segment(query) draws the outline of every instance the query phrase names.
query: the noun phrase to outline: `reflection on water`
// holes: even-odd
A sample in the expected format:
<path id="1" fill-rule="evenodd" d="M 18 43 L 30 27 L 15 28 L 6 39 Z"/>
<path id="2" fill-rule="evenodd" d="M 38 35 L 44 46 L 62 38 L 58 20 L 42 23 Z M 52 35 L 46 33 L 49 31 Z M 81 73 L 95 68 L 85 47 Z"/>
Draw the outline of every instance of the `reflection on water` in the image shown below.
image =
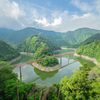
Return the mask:
<path id="1" fill-rule="evenodd" d="M 85 59 L 74 57 L 74 56 L 72 53 L 69 57 L 69 61 L 68 59 L 68 55 L 62 57 L 62 66 L 66 66 L 64 67 L 63 68 L 53 72 L 49 72 L 49 73 L 41 71 L 37 69 L 30 65 L 23 66 L 21 67 L 22 75 L 22 81 L 25 82 L 34 82 L 40 85 L 48 85 L 48 86 L 52 84 L 53 83 L 57 83 L 61 81 L 61 79 L 65 77 L 66 75 L 69 79 L 70 78 L 72 74 L 73 74 L 76 69 L 79 69 L 80 65 L 81 67 L 84 62 L 85 62 L 90 66 L 87 66 L 91 68 L 95 66 L 95 64 L 93 62 L 85 60 Z M 64 50 L 59 52 L 60 54 L 62 53 L 73 52 L 73 50 Z M 17 73 L 18 73 L 18 79 L 19 77 L 19 68 L 15 68 L 13 71 Z M 58 57 L 59 63 L 60 61 L 60 57 Z M 57 54 L 58 54 L 58 52 L 54 53 Z"/>
<path id="2" fill-rule="evenodd" d="M 41 79 L 42 80 L 44 81 L 45 80 L 48 78 L 50 78 L 54 76 L 54 75 L 58 73 L 58 69 L 57 71 L 49 72 L 44 72 L 39 70 L 35 68 L 34 67 L 34 71 Z"/>

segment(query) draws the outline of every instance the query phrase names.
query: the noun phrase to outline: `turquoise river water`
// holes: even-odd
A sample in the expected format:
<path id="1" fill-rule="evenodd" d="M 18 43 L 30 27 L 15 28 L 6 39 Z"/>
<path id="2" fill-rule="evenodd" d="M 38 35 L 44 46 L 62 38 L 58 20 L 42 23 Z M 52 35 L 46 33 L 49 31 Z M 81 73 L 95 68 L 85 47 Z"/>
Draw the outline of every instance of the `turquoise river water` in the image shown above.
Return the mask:
<path id="1" fill-rule="evenodd" d="M 62 57 L 62 66 L 66 66 L 64 67 L 63 68 L 53 72 L 49 72 L 49 73 L 41 71 L 35 68 L 31 65 L 22 66 L 21 68 L 22 76 L 22 81 L 26 83 L 32 82 L 33 83 L 37 83 L 39 85 L 45 85 L 49 86 L 53 83 L 59 83 L 63 77 L 64 78 L 66 75 L 69 79 L 71 76 L 74 72 L 74 71 L 79 69 L 79 67 L 81 67 L 83 63 L 87 62 L 85 63 L 87 63 L 89 68 L 91 68 L 95 66 L 95 65 L 92 61 L 86 60 L 82 58 L 78 58 L 76 57 L 72 54 L 70 54 L 69 58 L 69 62 L 68 59 L 68 55 Z M 12 64 L 15 64 L 24 62 L 33 60 L 32 58 L 34 57 L 27 55 L 22 55 L 22 58 L 18 61 Z M 75 51 L 73 50 L 66 50 L 64 49 L 61 51 L 53 53 L 56 55 L 57 54 L 61 54 Z M 19 77 L 19 68 L 15 68 L 13 71 L 18 74 L 18 79 Z M 59 62 L 60 62 L 60 58 L 58 57 Z"/>

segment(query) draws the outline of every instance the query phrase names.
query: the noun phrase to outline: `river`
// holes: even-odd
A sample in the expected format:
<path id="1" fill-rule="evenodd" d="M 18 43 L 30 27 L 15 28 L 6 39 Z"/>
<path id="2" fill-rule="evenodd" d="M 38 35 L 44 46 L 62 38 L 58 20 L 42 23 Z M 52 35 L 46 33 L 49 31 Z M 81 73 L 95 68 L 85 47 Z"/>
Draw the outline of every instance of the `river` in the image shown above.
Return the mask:
<path id="1" fill-rule="evenodd" d="M 80 66 L 82 66 L 82 64 L 86 62 L 87 63 L 89 68 L 91 68 L 95 66 L 95 65 L 92 61 L 86 60 L 82 58 L 78 58 L 76 57 L 72 54 L 70 54 L 69 59 L 68 61 L 68 55 L 66 55 L 62 57 L 62 66 L 66 66 L 61 69 L 53 72 L 46 73 L 48 72 L 43 72 L 37 69 L 30 65 L 23 66 L 21 67 L 22 75 L 22 81 L 26 83 L 32 82 L 33 83 L 37 83 L 39 85 L 45 85 L 49 86 L 53 83 L 59 83 L 63 77 L 64 78 L 66 75 L 69 79 L 70 78 L 72 74 L 73 74 L 75 70 L 79 69 Z M 28 55 L 22 55 L 22 58 L 18 61 L 12 64 L 14 64 L 21 63 L 27 61 L 31 61 L 33 57 Z M 67 50 L 63 49 L 62 51 L 54 52 L 55 56 L 57 54 L 61 54 L 75 51 L 73 50 Z M 13 71 L 16 73 L 18 73 L 18 79 L 19 77 L 19 68 L 15 68 Z M 59 57 L 57 58 L 59 61 L 60 63 L 60 59 Z"/>

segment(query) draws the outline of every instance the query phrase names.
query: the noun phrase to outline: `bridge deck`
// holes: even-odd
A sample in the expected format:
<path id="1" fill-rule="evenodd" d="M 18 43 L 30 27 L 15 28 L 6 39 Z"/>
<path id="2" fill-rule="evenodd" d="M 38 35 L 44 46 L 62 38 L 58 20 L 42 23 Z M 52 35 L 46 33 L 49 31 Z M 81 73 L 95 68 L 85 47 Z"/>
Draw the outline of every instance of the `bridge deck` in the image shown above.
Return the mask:
<path id="1" fill-rule="evenodd" d="M 24 66 L 30 64 L 32 64 L 34 62 L 38 62 L 43 60 L 43 58 L 42 58 L 40 59 L 39 59 L 31 61 L 26 62 L 13 65 L 11 66 L 15 67 L 19 67 Z M 66 53 L 62 54 L 54 55 L 51 57 L 55 56 L 56 57 L 67 55 L 72 54 L 77 52 L 79 51 L 75 51 L 75 52 Z"/>

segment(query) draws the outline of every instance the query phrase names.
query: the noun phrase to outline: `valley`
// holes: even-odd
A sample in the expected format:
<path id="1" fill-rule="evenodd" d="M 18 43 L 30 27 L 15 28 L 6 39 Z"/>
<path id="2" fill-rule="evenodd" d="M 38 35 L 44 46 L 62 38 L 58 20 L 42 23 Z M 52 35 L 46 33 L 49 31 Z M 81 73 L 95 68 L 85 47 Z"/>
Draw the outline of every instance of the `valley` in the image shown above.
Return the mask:
<path id="1" fill-rule="evenodd" d="M 10 79 L 7 78 L 8 79 L 7 84 L 11 83 L 10 86 L 12 86 L 4 89 L 9 89 L 13 90 L 13 85 L 14 85 L 16 89 L 15 80 L 17 81 L 19 86 L 21 86 L 17 88 L 20 88 L 26 92 L 26 87 L 31 87 L 27 90 L 31 90 L 32 88 L 36 88 L 35 91 L 40 92 L 37 88 L 41 87 L 40 90 L 46 86 L 46 90 L 47 89 L 54 87 L 54 88 L 59 90 L 56 91 L 60 91 L 60 88 L 62 89 L 61 95 L 61 99 L 63 96 L 62 97 L 63 89 L 61 86 L 65 86 L 65 82 L 66 83 L 69 84 L 70 82 L 69 81 L 73 82 L 72 84 L 76 84 L 75 82 L 82 81 L 82 83 L 86 82 L 90 84 L 96 84 L 98 81 L 100 77 L 100 72 L 99 68 L 100 60 L 100 35 L 99 30 L 92 29 L 86 28 L 81 28 L 74 31 L 71 31 L 64 33 L 57 32 L 44 30 L 40 29 L 30 28 L 26 28 L 21 30 L 16 31 L 7 29 L 0 29 L 0 64 L 1 68 L 0 71 L 0 75 L 6 74 L 4 76 L 5 79 L 11 74 L 12 78 Z M 81 57 L 78 57 L 73 54 L 67 55 L 66 55 L 59 57 L 54 56 L 52 55 L 57 55 L 74 52 L 77 51 L 77 55 Z M 42 60 L 33 64 L 20 65 L 22 64 L 23 63 L 24 64 L 29 61 L 38 60 L 38 59 L 42 59 Z M 91 58 L 92 59 L 96 58 L 94 60 L 99 62 L 97 63 L 93 63 L 94 61 L 87 60 L 83 58 L 82 57 L 86 57 L 86 56 Z M 4 61 L 9 61 L 16 58 L 17 57 L 21 57 L 11 64 L 11 65 L 7 62 Z M 16 67 L 15 68 L 11 66 L 16 64 L 20 64 Z M 6 81 L 4 80 L 0 83 L 2 84 L 4 83 L 1 83 Z M 98 91 L 94 94 L 98 95 Z M 2 89 L 2 94 L 5 90 Z M 22 93 L 20 89 L 19 91 L 23 94 L 25 93 Z M 74 90 L 75 85 L 72 89 Z M 93 86 L 91 91 L 92 91 L 94 87 Z M 96 85 L 97 89 L 98 85 Z M 70 90 L 65 89 L 68 91 Z M 53 93 L 53 89 L 52 92 L 50 93 Z M 87 89 L 86 86 L 85 89 Z"/>

